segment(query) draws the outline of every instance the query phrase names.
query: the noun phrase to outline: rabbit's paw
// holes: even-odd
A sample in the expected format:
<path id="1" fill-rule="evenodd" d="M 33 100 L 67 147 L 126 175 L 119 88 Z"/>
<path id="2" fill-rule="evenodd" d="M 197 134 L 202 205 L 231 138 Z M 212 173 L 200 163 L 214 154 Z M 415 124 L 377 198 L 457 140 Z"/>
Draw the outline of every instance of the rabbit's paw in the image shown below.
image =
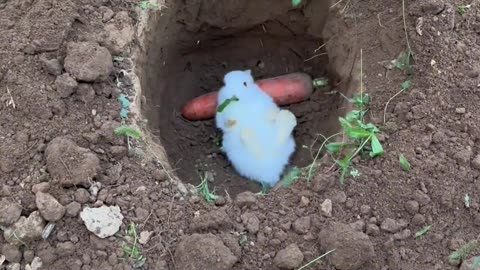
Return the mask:
<path id="1" fill-rule="evenodd" d="M 268 122 L 273 122 L 271 123 L 275 122 L 279 113 L 279 111 L 278 109 L 273 107 L 274 108 L 269 109 L 266 113 L 266 118 Z"/>
<path id="2" fill-rule="evenodd" d="M 276 120 L 276 124 L 278 128 L 278 132 L 277 141 L 279 144 L 283 144 L 288 139 L 296 125 L 297 125 L 297 121 L 295 115 L 291 112 L 287 110 L 281 110 L 278 114 Z"/>
<path id="3" fill-rule="evenodd" d="M 241 136 L 242 144 L 246 147 L 248 151 L 254 155 L 256 159 L 262 159 L 263 157 L 263 153 L 261 150 L 261 145 L 260 145 L 256 136 L 254 130 L 248 128 L 244 129 L 243 129 L 240 135 Z"/>

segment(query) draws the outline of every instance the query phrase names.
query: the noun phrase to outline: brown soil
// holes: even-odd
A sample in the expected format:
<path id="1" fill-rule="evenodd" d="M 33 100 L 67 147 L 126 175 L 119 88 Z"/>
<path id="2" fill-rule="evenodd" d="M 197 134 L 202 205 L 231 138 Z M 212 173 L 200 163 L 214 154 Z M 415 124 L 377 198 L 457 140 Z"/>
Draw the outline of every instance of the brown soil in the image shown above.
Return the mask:
<path id="1" fill-rule="evenodd" d="M 406 47 L 401 1 L 339 1 L 326 17 L 327 1 L 309 1 L 299 10 L 290 9 L 290 1 L 171 1 L 159 11 L 151 11 L 146 32 L 125 48 L 122 42 L 128 40 L 130 26 L 137 26 L 141 23 L 137 1 L 121 0 L 35 0 L 0 0 L 0 210 L 1 231 L 6 230 L 20 215 L 27 217 L 38 209 L 35 193 L 42 191 L 50 194 L 67 209 L 49 237 L 14 246 L 0 233 L 0 255 L 7 257 L 0 269 L 16 269 L 15 262 L 24 266 L 37 256 L 43 261 L 43 269 L 133 269 L 135 264 L 122 253 L 122 236 L 130 222 L 136 223 L 139 232 L 153 232 L 151 239 L 138 247 L 146 259 L 142 269 L 256 269 L 297 268 L 331 249 L 337 250 L 309 269 L 459 269 L 446 258 L 452 251 L 478 236 L 480 223 L 478 181 L 480 162 L 477 145 L 480 135 L 478 103 L 480 10 L 476 2 L 461 15 L 457 11 L 458 1 L 407 1 L 405 12 L 408 36 L 415 56 L 412 87 L 392 100 L 383 123 L 384 104 L 399 91 L 407 75 L 399 70 L 386 68 Z M 216 132 L 211 121 L 193 123 L 183 120 L 178 113 L 184 102 L 193 97 L 220 88 L 223 73 L 234 68 L 252 69 L 256 78 L 264 78 L 301 70 L 315 77 L 328 76 L 338 89 L 350 97 L 359 85 L 361 48 L 364 90 L 373 98 L 368 119 L 385 130 L 380 136 L 386 156 L 375 159 L 357 159 L 354 164 L 361 174 L 340 186 L 337 172 L 327 159 L 310 184 L 300 180 L 287 189 L 280 189 L 263 198 L 239 192 L 258 189 L 257 185 L 236 176 L 214 143 Z M 310 151 L 299 146 L 310 145 L 319 132 L 325 135 L 336 132 L 336 119 L 348 109 L 342 97 L 327 94 L 331 89 L 320 89 L 307 102 L 290 106 L 301 122 L 295 133 L 299 147 L 293 163 L 302 167 L 310 161 Z M 167 153 L 169 162 L 151 159 L 150 147 L 140 142 L 129 143 L 112 132 L 121 124 L 119 94 L 134 97 L 134 83 L 128 74 L 135 65 L 142 87 L 142 108 L 151 130 Z M 103 205 L 119 205 L 125 218 L 117 236 L 101 240 L 88 231 L 78 216 L 79 207 Z M 207 169 L 216 175 L 211 187 L 229 192 L 213 204 L 205 203 L 197 196 L 185 193 L 178 182 L 169 180 L 163 166 L 175 168 L 175 176 L 187 183 L 199 183 L 195 169 Z M 404 154 L 413 166 L 410 173 L 403 171 L 398 162 L 399 154 Z M 306 61 L 324 41 L 326 55 Z M 413 236 L 426 225 L 434 225 L 421 239 Z M 331 217 L 321 207 L 327 198 L 332 201 Z M 103 185 L 98 194 L 87 190 L 94 181 Z M 466 194 L 472 199 L 468 208 L 463 201 Z M 111 69 L 109 56 L 104 47 L 115 57 Z M 132 52 L 140 53 L 131 61 Z"/>

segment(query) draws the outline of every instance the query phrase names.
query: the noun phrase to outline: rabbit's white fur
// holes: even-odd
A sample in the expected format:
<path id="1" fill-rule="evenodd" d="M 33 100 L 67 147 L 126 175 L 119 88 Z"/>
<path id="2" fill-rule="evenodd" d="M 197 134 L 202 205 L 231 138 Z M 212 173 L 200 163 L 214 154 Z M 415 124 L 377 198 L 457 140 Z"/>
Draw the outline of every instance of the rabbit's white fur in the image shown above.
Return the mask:
<path id="1" fill-rule="evenodd" d="M 235 96 L 240 100 L 231 103 L 221 112 L 216 113 L 216 126 L 223 131 L 223 149 L 234 167 L 240 175 L 268 186 L 274 186 L 280 179 L 282 173 L 295 149 L 295 143 L 292 132 L 296 124 L 296 117 L 289 111 L 280 109 L 269 95 L 263 92 L 254 82 L 251 72 L 247 71 L 233 71 L 226 74 L 224 80 L 225 86 L 219 91 L 218 100 L 219 107 L 226 100 Z"/>

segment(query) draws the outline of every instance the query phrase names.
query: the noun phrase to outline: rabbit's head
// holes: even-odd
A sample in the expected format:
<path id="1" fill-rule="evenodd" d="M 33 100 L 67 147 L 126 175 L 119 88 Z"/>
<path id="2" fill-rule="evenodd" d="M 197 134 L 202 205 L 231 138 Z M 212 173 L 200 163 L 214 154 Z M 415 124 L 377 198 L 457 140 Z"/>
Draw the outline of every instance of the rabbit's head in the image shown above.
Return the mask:
<path id="1" fill-rule="evenodd" d="M 251 70 L 247 70 L 243 71 L 232 71 L 226 74 L 224 78 L 224 81 L 225 85 L 228 85 L 234 88 L 248 88 L 249 85 L 254 84 L 254 80 L 251 74 Z"/>
<path id="2" fill-rule="evenodd" d="M 224 80 L 225 87 L 231 95 L 234 95 L 238 97 L 245 97 L 250 95 L 252 91 L 252 87 L 255 83 L 250 70 L 241 71 L 237 70 L 238 71 L 231 71 L 225 75 Z"/>

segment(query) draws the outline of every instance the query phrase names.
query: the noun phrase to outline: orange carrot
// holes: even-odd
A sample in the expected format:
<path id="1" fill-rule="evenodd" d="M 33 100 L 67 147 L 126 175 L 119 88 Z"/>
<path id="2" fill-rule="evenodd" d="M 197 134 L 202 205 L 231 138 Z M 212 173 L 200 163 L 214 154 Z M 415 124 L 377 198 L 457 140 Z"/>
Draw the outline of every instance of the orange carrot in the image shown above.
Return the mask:
<path id="1" fill-rule="evenodd" d="M 313 85 L 311 77 L 309 75 L 302 73 L 293 73 L 272 78 L 256 81 L 256 83 L 262 91 L 266 93 L 272 97 L 277 105 L 282 106 L 301 102 L 309 98 L 313 91 Z M 215 91 L 198 97 L 191 100 L 182 108 L 182 116 L 189 120 L 206 120 L 214 117 L 216 112 L 218 91 Z"/>

